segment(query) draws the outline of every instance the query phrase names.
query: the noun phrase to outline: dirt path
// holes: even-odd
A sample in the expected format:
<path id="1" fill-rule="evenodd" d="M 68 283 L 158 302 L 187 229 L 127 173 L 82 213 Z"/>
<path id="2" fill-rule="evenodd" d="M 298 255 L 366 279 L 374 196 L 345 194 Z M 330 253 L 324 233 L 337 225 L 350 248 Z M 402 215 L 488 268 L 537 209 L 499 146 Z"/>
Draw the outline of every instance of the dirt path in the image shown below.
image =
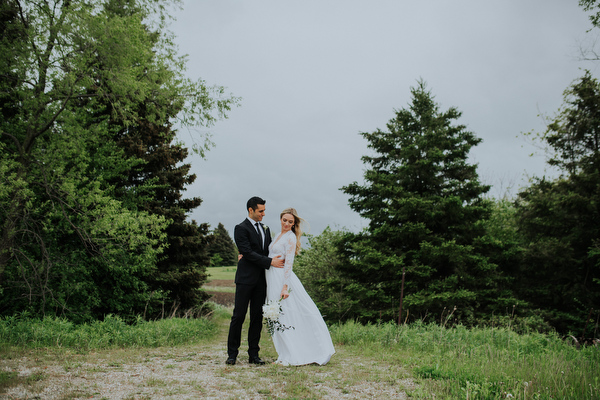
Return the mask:
<path id="1" fill-rule="evenodd" d="M 0 399 L 121 399 L 125 400 L 144 399 L 267 399 L 291 398 L 338 399 L 407 398 L 405 391 L 414 389 L 413 383 L 397 356 L 378 353 L 363 354 L 360 349 L 349 346 L 336 346 L 336 353 L 329 364 L 322 366 L 285 367 L 269 364 L 262 366 L 249 365 L 244 357 L 240 357 L 236 366 L 225 366 L 226 356 L 225 339 L 227 332 L 227 321 L 221 321 L 218 337 L 208 343 L 173 348 L 106 350 L 82 354 L 62 350 L 54 353 L 37 351 L 15 358 L 0 360 L 0 372 L 18 372 L 20 382 L 18 386 L 5 389 L 0 395 Z M 261 341 L 261 357 L 267 361 L 276 360 L 276 354 L 267 333 Z"/>

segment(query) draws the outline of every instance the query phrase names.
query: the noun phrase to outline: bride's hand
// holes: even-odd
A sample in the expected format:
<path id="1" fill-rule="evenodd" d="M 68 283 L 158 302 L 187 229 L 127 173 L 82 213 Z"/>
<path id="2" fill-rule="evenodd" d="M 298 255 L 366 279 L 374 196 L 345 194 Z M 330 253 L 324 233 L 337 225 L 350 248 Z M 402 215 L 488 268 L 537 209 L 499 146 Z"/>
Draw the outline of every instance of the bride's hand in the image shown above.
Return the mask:
<path id="1" fill-rule="evenodd" d="M 284 287 L 281 292 L 281 299 L 287 299 L 289 297 L 289 293 L 287 287 Z"/>

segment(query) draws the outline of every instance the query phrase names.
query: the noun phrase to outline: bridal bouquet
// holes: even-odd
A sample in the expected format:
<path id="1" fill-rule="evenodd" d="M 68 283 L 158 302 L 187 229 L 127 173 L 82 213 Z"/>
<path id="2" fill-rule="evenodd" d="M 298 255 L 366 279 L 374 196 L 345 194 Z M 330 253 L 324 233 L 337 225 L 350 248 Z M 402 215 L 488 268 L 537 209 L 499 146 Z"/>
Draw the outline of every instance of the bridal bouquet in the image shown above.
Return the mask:
<path id="1" fill-rule="evenodd" d="M 271 337 L 276 330 L 282 332 L 288 329 L 295 329 L 291 326 L 287 326 L 283 324 L 279 321 L 280 316 L 283 315 L 281 304 L 281 299 L 277 301 L 272 300 L 267 303 L 263 305 L 263 314 L 266 320 L 267 327 Z"/>

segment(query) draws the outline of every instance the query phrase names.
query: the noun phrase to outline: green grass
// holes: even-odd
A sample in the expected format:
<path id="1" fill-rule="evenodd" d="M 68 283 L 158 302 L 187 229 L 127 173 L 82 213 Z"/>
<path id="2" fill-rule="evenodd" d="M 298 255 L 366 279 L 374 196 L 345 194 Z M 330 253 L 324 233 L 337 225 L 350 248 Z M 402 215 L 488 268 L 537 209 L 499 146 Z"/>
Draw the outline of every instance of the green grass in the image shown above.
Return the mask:
<path id="1" fill-rule="evenodd" d="M 210 282 L 209 284 L 203 286 L 204 289 L 208 291 L 215 292 L 234 293 L 235 293 L 236 288 L 234 287 L 211 286 L 210 287 Z"/>
<path id="2" fill-rule="evenodd" d="M 60 347 L 73 348 L 82 350 L 131 347 L 149 347 L 174 346 L 214 336 L 216 332 L 216 325 L 210 320 L 205 318 L 195 319 L 174 318 L 148 322 L 140 319 L 135 324 L 127 324 L 118 317 L 112 316 L 107 316 L 104 321 L 97 321 L 92 323 L 77 325 L 60 318 L 29 319 L 17 317 L 11 317 L 0 319 L 0 347 L 13 346 L 29 348 Z"/>
<path id="3" fill-rule="evenodd" d="M 335 342 L 348 346 L 357 346 L 374 352 L 378 347 L 401 355 L 400 361 L 407 365 L 421 385 L 412 395 L 416 398 L 454 399 L 458 398 L 477 399 L 600 399 L 600 347 L 586 347 L 578 350 L 557 336 L 533 333 L 520 335 L 508 329 L 488 328 L 469 329 L 459 326 L 449 329 L 436 325 L 414 324 L 410 326 L 398 326 L 394 324 L 371 325 L 363 326 L 354 322 L 332 327 L 332 336 Z"/>
<path id="4" fill-rule="evenodd" d="M 233 281 L 234 280 L 237 267 L 235 266 L 224 266 L 220 267 L 209 267 L 206 269 L 209 276 L 209 280 L 213 279 L 216 280 L 229 280 Z"/>

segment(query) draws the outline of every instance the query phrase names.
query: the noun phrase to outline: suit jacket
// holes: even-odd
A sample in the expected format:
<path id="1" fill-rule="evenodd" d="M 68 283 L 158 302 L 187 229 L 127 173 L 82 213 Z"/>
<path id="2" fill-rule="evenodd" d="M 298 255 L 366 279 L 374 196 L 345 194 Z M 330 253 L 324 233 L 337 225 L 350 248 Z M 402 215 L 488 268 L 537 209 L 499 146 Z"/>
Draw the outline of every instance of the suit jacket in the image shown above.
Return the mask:
<path id="1" fill-rule="evenodd" d="M 262 250 L 261 241 L 255 227 L 246 219 L 236 226 L 234 232 L 234 239 L 239 251 L 243 256 L 241 260 L 239 260 L 235 277 L 235 283 L 253 285 L 261 283 L 266 285 L 265 274 L 265 270 L 270 268 L 271 258 L 268 257 L 268 247 L 271 242 L 271 236 L 269 228 L 263 225 L 263 229 L 265 234 L 265 246 Z"/>

